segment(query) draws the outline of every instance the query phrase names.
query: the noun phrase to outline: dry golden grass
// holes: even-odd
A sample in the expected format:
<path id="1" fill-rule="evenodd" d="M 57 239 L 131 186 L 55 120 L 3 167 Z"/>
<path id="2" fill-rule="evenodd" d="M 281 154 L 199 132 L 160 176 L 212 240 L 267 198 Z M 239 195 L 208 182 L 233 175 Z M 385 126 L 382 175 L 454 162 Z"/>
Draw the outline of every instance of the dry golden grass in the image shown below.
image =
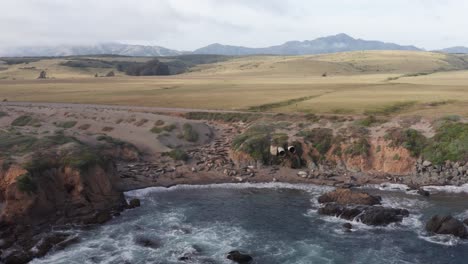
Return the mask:
<path id="1" fill-rule="evenodd" d="M 468 116 L 468 71 L 454 71 L 467 66 L 456 56 L 428 52 L 370 51 L 308 56 L 257 56 L 237 58 L 220 63 L 199 66 L 192 72 L 182 75 L 163 77 L 131 77 L 122 75 L 112 78 L 97 78 L 91 77 L 97 69 L 80 70 L 58 65 L 59 60 L 46 60 L 28 64 L 40 68 L 47 68 L 49 75 L 55 79 L 35 80 L 39 72 L 29 73 L 18 68 L 26 65 L 15 65 L 10 69 L 0 72 L 0 76 L 9 76 L 7 80 L 0 80 L 0 100 L 6 98 L 10 101 L 56 102 L 109 104 L 208 109 L 233 109 L 244 110 L 254 106 L 282 102 L 299 98 L 311 98 L 291 104 L 283 104 L 269 111 L 286 112 L 295 111 L 325 113 L 362 113 L 368 111 L 375 111 L 401 102 L 416 101 L 415 105 L 407 108 L 403 112 L 426 115 L 457 114 Z M 413 77 L 402 77 L 404 74 L 433 73 L 428 75 Z M 429 102 L 448 101 L 443 104 L 430 105 Z M 394 81 L 387 80 L 391 77 L 400 77 Z M 322 77 L 323 72 L 327 72 L 327 77 Z M 441 69 L 453 71 L 439 72 Z M 11 80 L 11 76 L 16 76 L 16 80 Z"/>

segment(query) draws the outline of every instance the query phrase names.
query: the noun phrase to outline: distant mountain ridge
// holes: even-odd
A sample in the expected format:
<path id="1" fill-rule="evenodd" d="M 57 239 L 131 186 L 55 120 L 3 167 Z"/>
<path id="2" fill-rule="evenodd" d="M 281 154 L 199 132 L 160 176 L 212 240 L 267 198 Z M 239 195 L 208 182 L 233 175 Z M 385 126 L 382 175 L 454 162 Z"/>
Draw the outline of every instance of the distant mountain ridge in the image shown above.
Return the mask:
<path id="1" fill-rule="evenodd" d="M 438 50 L 439 52 L 448 53 L 453 53 L 451 54 L 457 53 L 461 53 L 468 54 L 468 47 L 458 46 L 454 47 L 452 47 L 440 50 Z"/>
<path id="2" fill-rule="evenodd" d="M 95 55 L 105 55 L 138 56 L 174 56 L 184 54 L 184 52 L 168 49 L 163 47 L 155 46 L 133 45 L 114 43 L 103 43 L 105 44 L 89 45 L 65 45 L 55 46 L 33 47 L 23 47 L 0 50 L 0 56 L 24 56 L 49 56 L 53 57 L 60 56 Z"/>
<path id="3" fill-rule="evenodd" d="M 108 43 L 93 45 L 67 45 L 35 47 L 21 47 L 5 49 L 0 49 L 0 56 L 20 57 L 33 56 L 49 56 L 53 57 L 60 56 L 89 55 L 105 55 L 138 56 L 146 56 L 150 57 L 159 56 L 174 56 L 186 54 L 207 54 L 237 56 L 262 54 L 281 55 L 297 55 L 318 54 L 353 51 L 376 50 L 400 50 L 419 51 L 424 50 L 411 45 L 402 45 L 378 41 L 356 39 L 346 34 L 342 33 L 340 34 L 318 38 L 313 40 L 299 41 L 290 41 L 280 45 L 261 48 L 252 48 L 240 46 L 224 45 L 217 43 L 200 48 L 192 52 L 179 51 L 158 46 L 133 45 L 116 43 Z M 437 52 L 452 53 L 468 53 L 468 48 L 459 46 L 440 50 Z"/>
<path id="4" fill-rule="evenodd" d="M 297 55 L 318 54 L 350 51 L 371 50 L 413 50 L 415 51 L 422 50 L 414 46 L 404 46 L 392 43 L 387 43 L 379 41 L 371 41 L 359 39 L 355 39 L 343 33 L 341 34 L 304 41 L 291 41 L 280 45 L 263 48 L 250 48 L 238 46 L 232 46 L 217 44 L 213 44 L 196 50 L 192 53 L 199 54 L 239 55 L 267 54 L 280 55 Z"/>

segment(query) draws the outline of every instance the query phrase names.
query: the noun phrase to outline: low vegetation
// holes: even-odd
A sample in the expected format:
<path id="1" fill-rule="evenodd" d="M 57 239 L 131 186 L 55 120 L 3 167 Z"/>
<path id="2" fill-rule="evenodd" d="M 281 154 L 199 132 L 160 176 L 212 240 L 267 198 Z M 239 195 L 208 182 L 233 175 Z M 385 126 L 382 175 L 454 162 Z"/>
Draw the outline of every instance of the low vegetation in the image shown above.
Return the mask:
<path id="1" fill-rule="evenodd" d="M 410 108 L 414 106 L 417 102 L 415 101 L 407 101 L 405 102 L 400 102 L 396 103 L 372 110 L 367 110 L 366 109 L 365 114 L 372 115 L 389 115 L 401 112 Z"/>
<path id="2" fill-rule="evenodd" d="M 190 158 L 189 157 L 188 154 L 183 150 L 181 149 L 175 149 L 166 154 L 175 160 L 186 161 Z"/>
<path id="3" fill-rule="evenodd" d="M 390 141 L 390 147 L 397 147 L 401 146 L 409 150 L 413 157 L 419 157 L 428 143 L 428 139 L 418 131 L 413 129 L 402 129 L 397 128 L 389 130 L 383 138 Z"/>
<path id="4" fill-rule="evenodd" d="M 77 121 L 65 121 L 61 122 L 54 123 L 55 125 L 56 126 L 62 128 L 68 129 L 69 128 L 73 128 L 77 123 Z"/>
<path id="5" fill-rule="evenodd" d="M 265 165 L 269 162 L 270 158 L 270 154 L 271 134 L 274 130 L 272 126 L 264 124 L 257 124 L 249 128 L 243 133 L 234 138 L 232 145 L 232 148 L 237 151 L 241 151 L 250 155 L 254 159 L 258 161 L 262 161 Z"/>
<path id="6" fill-rule="evenodd" d="M 369 157 L 369 151 L 371 146 L 367 138 L 363 137 L 362 137 L 357 140 L 353 142 L 346 148 L 345 153 L 354 157 L 355 156 Z"/>
<path id="7" fill-rule="evenodd" d="M 184 124 L 182 129 L 183 131 L 183 139 L 189 142 L 197 142 L 199 138 L 199 136 L 198 132 L 194 129 L 192 125 L 188 123 Z"/>
<path id="8" fill-rule="evenodd" d="M 26 193 L 31 194 L 37 191 L 37 186 L 34 180 L 29 173 L 27 173 L 18 177 L 16 181 L 17 187 L 19 191 Z"/>
<path id="9" fill-rule="evenodd" d="M 315 95 L 311 96 L 308 96 L 296 98 L 278 102 L 265 104 L 249 107 L 248 110 L 252 111 L 263 112 L 268 111 L 273 109 L 287 106 L 295 104 L 312 99 L 320 96 L 322 95 Z"/>
<path id="10" fill-rule="evenodd" d="M 29 115 L 23 115 L 19 117 L 12 121 L 11 125 L 14 126 L 30 126 L 38 122 L 31 116 Z"/>
<path id="11" fill-rule="evenodd" d="M 431 161 L 436 164 L 442 164 L 446 161 L 468 161 L 468 123 L 459 123 L 447 122 L 438 128 L 437 127 L 436 135 L 432 138 L 430 143 L 423 151 L 424 158 Z"/>
<path id="12" fill-rule="evenodd" d="M 306 142 L 310 142 L 315 149 L 322 155 L 324 155 L 329 151 L 332 146 L 333 140 L 333 132 L 331 129 L 325 128 L 315 128 L 311 130 L 300 131 L 298 135 L 303 137 Z"/>
<path id="13" fill-rule="evenodd" d="M 353 123 L 356 125 L 365 127 L 369 127 L 383 122 L 383 120 L 377 118 L 373 115 L 370 115 L 363 119 L 357 120 Z"/>
<path id="14" fill-rule="evenodd" d="M 185 114 L 185 118 L 192 120 L 202 120 L 217 121 L 230 122 L 228 123 L 235 122 L 250 122 L 258 119 L 262 116 L 258 114 L 248 113 L 230 113 L 208 112 L 190 112 Z"/>
<path id="15" fill-rule="evenodd" d="M 8 116 L 8 114 L 6 112 L 0 111 L 0 118 Z"/>

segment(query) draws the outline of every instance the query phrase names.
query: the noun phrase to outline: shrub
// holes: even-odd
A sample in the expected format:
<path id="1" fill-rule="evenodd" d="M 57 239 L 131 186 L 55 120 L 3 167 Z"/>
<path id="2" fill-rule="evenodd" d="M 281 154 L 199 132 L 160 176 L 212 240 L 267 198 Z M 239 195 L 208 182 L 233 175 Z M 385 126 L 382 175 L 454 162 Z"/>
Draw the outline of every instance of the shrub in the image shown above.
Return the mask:
<path id="1" fill-rule="evenodd" d="M 141 119 L 141 120 L 135 123 L 135 125 L 139 127 L 144 125 L 145 124 L 150 120 L 147 119 Z"/>
<path id="2" fill-rule="evenodd" d="M 193 142 L 197 142 L 199 138 L 199 135 L 196 130 L 194 130 L 192 125 L 187 123 L 183 125 L 183 137 L 186 141 Z"/>
<path id="3" fill-rule="evenodd" d="M 270 161 L 270 151 L 271 137 L 270 132 L 274 131 L 274 127 L 270 125 L 261 124 L 257 124 L 248 128 L 243 134 L 236 136 L 233 140 L 232 147 L 234 150 L 241 151 L 250 155 L 254 159 L 262 162 L 266 164 Z"/>
<path id="4" fill-rule="evenodd" d="M 455 161 L 468 161 L 468 124 L 460 123 L 456 123 L 446 122 L 437 129 L 436 134 L 432 139 L 432 142 L 424 149 L 423 154 L 424 158 L 431 161 L 435 164 L 443 164 L 446 160 Z"/>
<path id="5" fill-rule="evenodd" d="M 158 120 L 155 122 L 155 126 L 161 126 L 165 124 L 166 123 L 162 120 Z"/>
<path id="6" fill-rule="evenodd" d="M 298 136 L 301 136 L 307 141 L 311 142 L 313 145 L 321 155 L 325 155 L 331 147 L 332 146 L 333 136 L 332 130 L 327 128 L 314 128 L 314 129 L 307 131 L 301 131 Z"/>
<path id="7" fill-rule="evenodd" d="M 163 129 L 159 127 L 155 127 L 157 126 L 153 127 L 154 128 L 150 129 L 150 132 L 157 134 L 161 134 L 159 133 L 163 132 Z"/>
<path id="8" fill-rule="evenodd" d="M 346 149 L 346 153 L 352 156 L 360 156 L 367 157 L 369 154 L 370 147 L 371 147 L 367 139 L 367 138 L 362 137 L 355 141 Z"/>
<path id="9" fill-rule="evenodd" d="M 399 154 L 395 154 L 393 157 L 393 160 L 398 161 L 401 159 L 400 155 Z"/>
<path id="10" fill-rule="evenodd" d="M 5 112 L 1 111 L 0 111 L 0 118 L 7 116 L 9 115 Z"/>
<path id="11" fill-rule="evenodd" d="M 10 124 L 13 126 L 26 126 L 30 124 L 33 120 L 33 118 L 31 116 L 27 115 L 23 115 L 13 120 L 14 121 Z"/>
<path id="12" fill-rule="evenodd" d="M 105 126 L 107 127 L 103 127 L 102 130 L 104 132 L 109 132 L 114 130 L 114 128 L 112 127 Z"/>
<path id="13" fill-rule="evenodd" d="M 66 129 L 74 127 L 77 123 L 77 121 L 65 121 L 63 122 L 55 123 L 56 126 L 61 128 L 65 128 Z"/>
<path id="14" fill-rule="evenodd" d="M 89 124 L 84 124 L 80 126 L 79 125 L 78 129 L 83 130 L 87 130 L 92 126 Z"/>
<path id="15" fill-rule="evenodd" d="M 34 180 L 30 174 L 28 173 L 27 173 L 18 177 L 16 181 L 18 190 L 25 193 L 31 194 L 37 191 L 37 186 Z"/>
<path id="16" fill-rule="evenodd" d="M 377 119 L 374 115 L 370 115 L 365 118 L 360 120 L 356 120 L 354 123 L 357 125 L 361 126 L 368 127 L 372 126 L 373 124 L 380 123 L 381 121 Z"/>
<path id="17" fill-rule="evenodd" d="M 419 131 L 412 129 L 408 129 L 404 130 L 400 129 L 393 129 L 388 131 L 384 138 L 391 141 L 390 147 L 396 147 L 401 146 L 409 150 L 413 157 L 419 157 L 423 150 L 428 144 L 428 140 Z"/>
<path id="18" fill-rule="evenodd" d="M 174 124 L 169 124 L 171 125 L 167 125 L 161 128 L 165 131 L 170 132 L 171 132 L 178 127 Z"/>
<path id="19" fill-rule="evenodd" d="M 183 150 L 181 149 L 174 149 L 168 153 L 169 156 L 175 160 L 178 160 L 187 161 L 189 158 L 188 154 Z"/>

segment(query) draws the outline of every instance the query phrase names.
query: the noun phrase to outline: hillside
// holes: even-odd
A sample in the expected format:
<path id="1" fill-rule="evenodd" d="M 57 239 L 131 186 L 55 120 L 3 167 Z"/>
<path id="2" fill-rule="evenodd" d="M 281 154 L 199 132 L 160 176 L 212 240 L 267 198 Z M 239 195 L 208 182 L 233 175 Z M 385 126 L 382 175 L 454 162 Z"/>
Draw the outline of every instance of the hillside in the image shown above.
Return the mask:
<path id="1" fill-rule="evenodd" d="M 2 64 L 0 74 L 0 100 L 17 101 L 86 103 L 196 109 L 212 109 L 275 112 L 306 112 L 340 114 L 357 114 L 372 113 L 388 115 L 415 114 L 426 116 L 443 116 L 449 114 L 468 115 L 468 68 L 466 56 L 416 51 L 361 51 L 341 53 L 300 56 L 259 56 L 233 57 L 190 55 L 159 58 L 170 66 L 182 64 L 186 73 L 169 76 L 128 76 L 115 68 L 116 63 L 133 61 L 141 64 L 152 58 L 132 57 L 82 57 L 53 59 L 33 58 L 25 62 L 23 57 L 14 64 Z M 49 79 L 41 80 L 36 79 L 41 69 L 46 69 Z M 111 70 L 115 72 L 116 77 L 94 78 L 95 72 L 101 77 Z M 62 63 L 69 61 L 85 67 L 69 67 Z"/>
<path id="2" fill-rule="evenodd" d="M 350 52 L 318 55 L 296 56 L 251 56 L 236 58 L 223 62 L 213 64 L 201 65 L 193 69 L 194 74 L 227 75 L 276 75 L 285 76 L 289 75 L 296 76 L 319 76 L 325 73 L 328 75 L 346 75 L 380 73 L 393 74 L 432 73 L 438 71 L 444 71 L 468 69 L 468 62 L 462 57 L 439 53 L 407 51 L 367 51 L 363 52 Z"/>

